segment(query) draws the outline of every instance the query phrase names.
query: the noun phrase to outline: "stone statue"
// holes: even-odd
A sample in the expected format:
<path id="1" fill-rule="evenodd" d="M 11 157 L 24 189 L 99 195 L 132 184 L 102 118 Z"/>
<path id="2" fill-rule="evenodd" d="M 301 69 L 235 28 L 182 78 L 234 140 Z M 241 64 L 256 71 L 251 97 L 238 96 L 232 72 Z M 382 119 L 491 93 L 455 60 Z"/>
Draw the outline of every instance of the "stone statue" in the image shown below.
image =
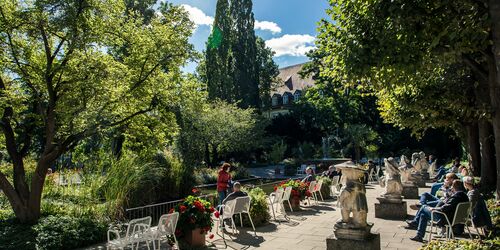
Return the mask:
<path id="1" fill-rule="evenodd" d="M 427 172 L 429 168 L 429 164 L 426 158 L 426 156 L 424 152 L 422 150 L 419 154 L 419 159 L 418 163 L 420 166 L 421 172 Z"/>
<path id="2" fill-rule="evenodd" d="M 410 163 L 408 158 L 404 155 L 401 156 L 399 171 L 400 170 L 401 175 L 401 179 L 402 183 L 411 183 L 412 181 L 412 173 L 413 167 Z"/>
<path id="3" fill-rule="evenodd" d="M 367 227 L 367 215 L 368 209 L 366 195 L 366 190 L 364 185 L 360 180 L 364 175 L 364 170 L 360 168 L 350 161 L 342 164 L 335 165 L 336 169 L 341 169 L 343 178 L 346 185 L 341 188 L 339 199 L 339 206 L 341 210 L 342 218 L 338 220 L 335 227 L 337 228 L 364 229 Z M 349 216 L 352 212 L 352 217 Z"/>
<path id="4" fill-rule="evenodd" d="M 417 163 L 419 162 L 420 158 L 420 157 L 419 153 L 413 153 L 412 156 L 411 161 L 411 165 L 414 166 L 415 170 L 418 172 L 422 171 L 421 170 L 419 163 L 418 166 Z"/>
<path id="5" fill-rule="evenodd" d="M 385 169 L 385 190 L 382 194 L 383 199 L 396 200 L 400 202 L 402 198 L 401 196 L 403 189 L 403 185 L 402 187 L 400 172 L 396 160 L 392 157 L 384 159 Z"/>

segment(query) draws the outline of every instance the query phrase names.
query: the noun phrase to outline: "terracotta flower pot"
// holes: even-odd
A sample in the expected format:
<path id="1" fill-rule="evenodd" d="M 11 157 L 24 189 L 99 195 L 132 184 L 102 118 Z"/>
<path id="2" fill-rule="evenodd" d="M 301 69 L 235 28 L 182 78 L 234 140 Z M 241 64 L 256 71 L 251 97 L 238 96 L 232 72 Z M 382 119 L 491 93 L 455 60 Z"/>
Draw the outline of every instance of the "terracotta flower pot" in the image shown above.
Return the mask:
<path id="1" fill-rule="evenodd" d="M 187 233 L 186 232 L 185 238 L 186 242 L 191 246 L 196 247 L 204 246 L 206 245 L 205 242 L 206 231 L 203 231 L 203 234 L 201 228 L 197 228 Z"/>
<path id="2" fill-rule="evenodd" d="M 299 211 L 300 209 L 300 197 L 298 196 L 291 196 L 290 199 L 290 201 L 293 211 Z M 289 206 L 287 202 L 285 202 L 284 206 L 286 211 L 290 211 Z"/>

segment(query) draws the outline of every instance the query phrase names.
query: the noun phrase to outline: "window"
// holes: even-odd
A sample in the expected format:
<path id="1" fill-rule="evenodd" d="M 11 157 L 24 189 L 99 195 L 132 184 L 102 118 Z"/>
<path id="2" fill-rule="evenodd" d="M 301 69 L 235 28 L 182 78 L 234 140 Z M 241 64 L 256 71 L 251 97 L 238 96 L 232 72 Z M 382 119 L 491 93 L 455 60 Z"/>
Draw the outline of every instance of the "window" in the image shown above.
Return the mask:
<path id="1" fill-rule="evenodd" d="M 278 97 L 277 96 L 273 96 L 272 99 L 272 106 L 278 106 Z"/>
<path id="2" fill-rule="evenodd" d="M 288 104 L 289 100 L 288 99 L 288 95 L 286 94 L 284 95 L 283 96 L 283 103 L 284 105 Z"/>
<path id="3" fill-rule="evenodd" d="M 294 95 L 294 102 L 297 102 L 300 98 L 300 92 L 296 92 Z"/>

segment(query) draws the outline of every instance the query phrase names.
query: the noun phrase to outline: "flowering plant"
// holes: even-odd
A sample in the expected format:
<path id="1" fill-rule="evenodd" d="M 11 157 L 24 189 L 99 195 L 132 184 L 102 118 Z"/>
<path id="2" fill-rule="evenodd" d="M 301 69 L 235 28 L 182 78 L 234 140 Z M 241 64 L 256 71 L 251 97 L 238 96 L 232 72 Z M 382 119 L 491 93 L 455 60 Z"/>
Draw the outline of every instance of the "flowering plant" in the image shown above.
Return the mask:
<path id="1" fill-rule="evenodd" d="M 274 188 L 275 191 L 278 188 L 285 188 L 290 186 L 292 187 L 291 196 L 292 197 L 299 197 L 301 201 L 302 200 L 306 198 L 311 196 L 311 194 L 309 190 L 309 183 L 307 182 L 302 182 L 298 180 L 293 180 L 289 179 L 291 180 L 281 182 L 276 186 Z"/>
<path id="2" fill-rule="evenodd" d="M 178 212 L 179 216 L 175 233 L 177 237 L 181 237 L 189 231 L 191 231 L 197 228 L 200 228 L 202 234 L 208 232 L 212 229 L 213 223 L 211 216 L 212 213 L 217 213 L 213 206 L 207 201 L 198 197 L 192 196 L 188 196 L 185 200 L 177 205 L 171 209 L 169 213 Z"/>

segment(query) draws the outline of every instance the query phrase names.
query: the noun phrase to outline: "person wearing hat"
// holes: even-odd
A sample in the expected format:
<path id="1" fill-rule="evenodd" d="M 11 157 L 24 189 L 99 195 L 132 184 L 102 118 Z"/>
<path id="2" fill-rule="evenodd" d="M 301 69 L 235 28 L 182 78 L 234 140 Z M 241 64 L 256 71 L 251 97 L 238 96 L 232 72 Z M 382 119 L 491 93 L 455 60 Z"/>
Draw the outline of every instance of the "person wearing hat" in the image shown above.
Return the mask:
<path id="1" fill-rule="evenodd" d="M 311 167 L 307 167 L 305 173 L 306 171 L 307 176 L 301 181 L 303 182 L 311 182 L 316 180 L 314 175 L 313 170 Z"/>

